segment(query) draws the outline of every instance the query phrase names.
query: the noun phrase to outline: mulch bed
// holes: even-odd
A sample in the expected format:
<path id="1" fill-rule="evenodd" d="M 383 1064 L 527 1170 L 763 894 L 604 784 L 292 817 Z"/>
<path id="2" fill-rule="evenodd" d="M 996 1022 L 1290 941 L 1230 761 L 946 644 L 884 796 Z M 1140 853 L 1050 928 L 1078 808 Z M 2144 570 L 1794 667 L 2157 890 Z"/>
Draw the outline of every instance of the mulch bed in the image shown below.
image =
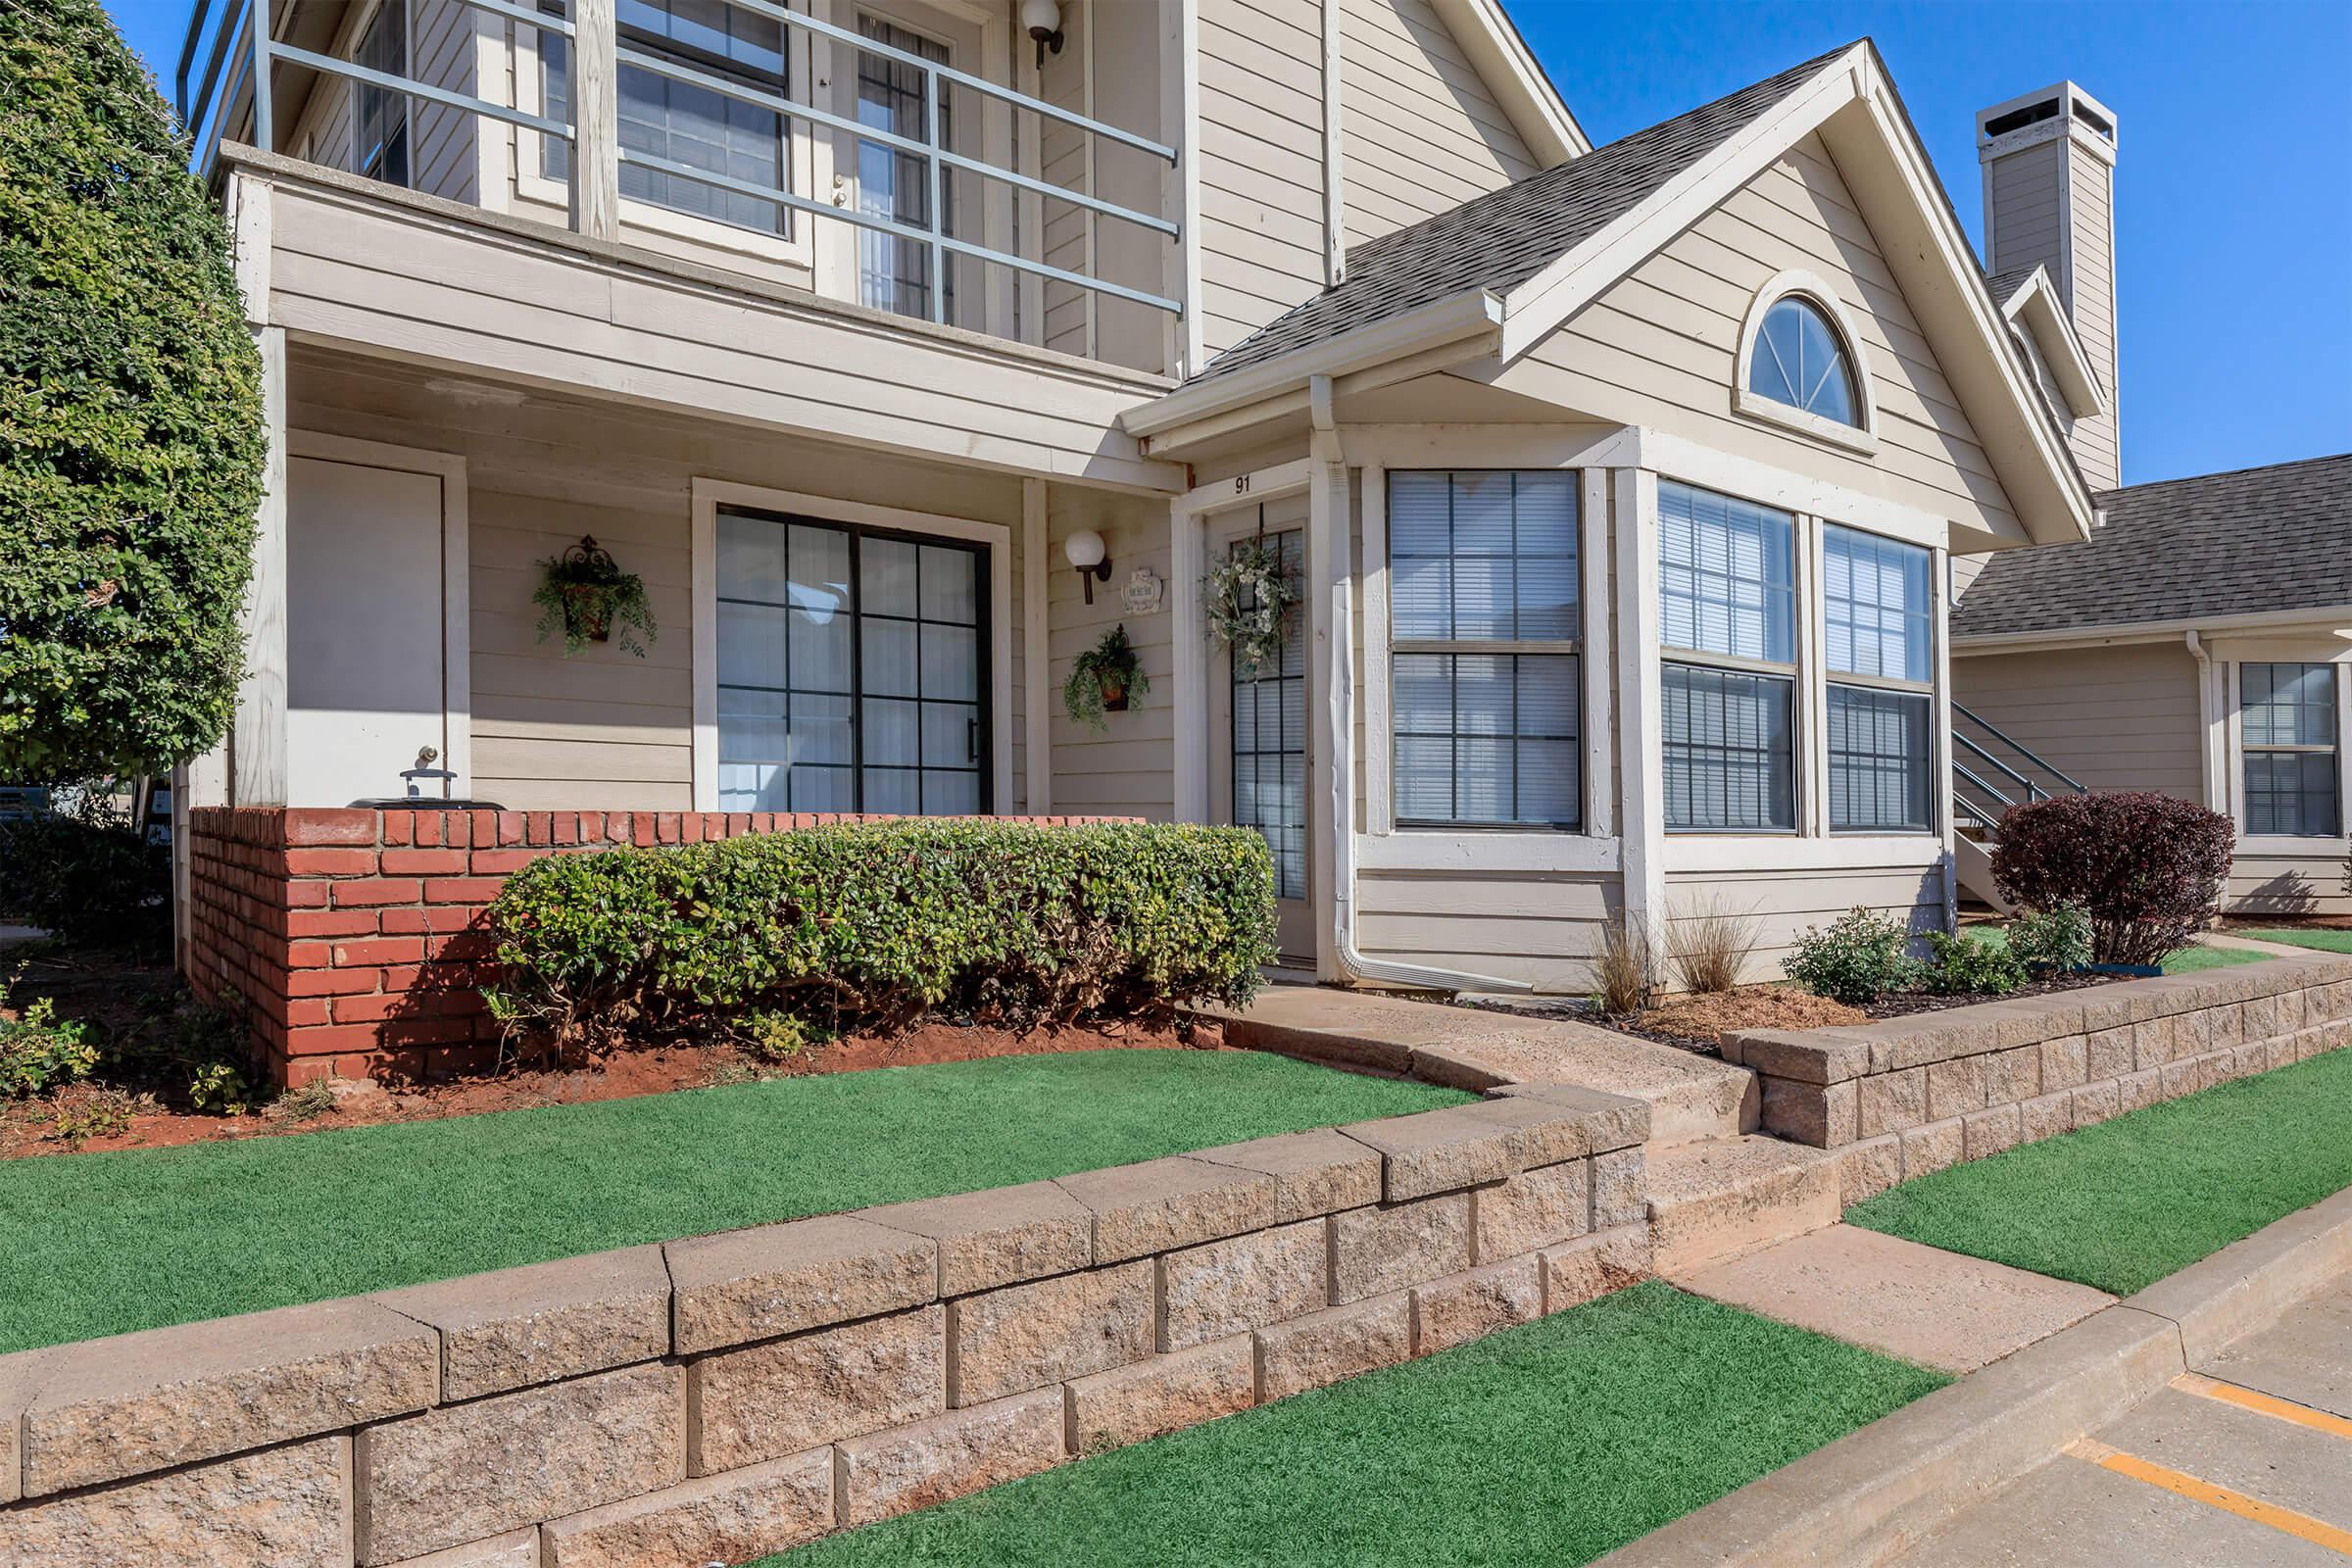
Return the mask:
<path id="1" fill-rule="evenodd" d="M 1862 1009 L 1812 995 L 1792 985 L 1771 983 L 1741 987 L 1728 993 L 1681 998 L 1636 1014 L 1604 1014 L 1581 999 L 1515 999 L 1485 997 L 1459 1004 L 1481 1010 L 1588 1023 L 1707 1056 L 1719 1056 L 1721 1032 L 1751 1029 L 1793 1030 L 1847 1026 L 1997 1001 L 2018 1000 L 2109 984 L 2126 976 L 2088 972 L 2028 983 L 2006 993 L 1945 995 L 1920 991 L 1898 993 Z"/>
<path id="2" fill-rule="evenodd" d="M 299 1096 L 235 1116 L 193 1111 L 170 1102 L 177 1087 L 167 1083 L 83 1083 L 36 1099 L 0 1102 L 0 1158 L 182 1145 L 625 1099 L 770 1078 L 1101 1050 L 1223 1049 L 1221 1029 L 1212 1023 L 1193 1023 L 1187 1036 L 1172 1027 L 1114 1022 L 1020 1032 L 936 1020 L 887 1038 L 854 1035 L 816 1046 L 781 1062 L 763 1062 L 731 1041 L 671 1044 L 615 1053 L 583 1064 L 511 1067 L 501 1072 L 425 1083 L 345 1084 L 330 1102 Z M 157 1021 L 179 998 L 179 981 L 170 967 L 132 964 L 101 956 L 43 952 L 28 959 L 11 1002 L 22 1005 L 43 996 L 55 998 L 60 1017 L 83 1020 L 100 1049 Z M 105 1133 L 73 1135 L 59 1125 L 97 1106 L 109 1110 Z"/>

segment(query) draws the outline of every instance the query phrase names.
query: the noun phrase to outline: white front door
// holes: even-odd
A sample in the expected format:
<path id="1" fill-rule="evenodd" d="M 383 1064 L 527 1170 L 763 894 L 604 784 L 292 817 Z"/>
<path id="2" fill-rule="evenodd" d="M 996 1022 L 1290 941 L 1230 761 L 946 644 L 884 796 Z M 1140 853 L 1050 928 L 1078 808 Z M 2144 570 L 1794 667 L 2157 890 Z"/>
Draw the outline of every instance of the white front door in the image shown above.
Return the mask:
<path id="1" fill-rule="evenodd" d="M 287 552 L 287 804 L 299 807 L 338 807 L 362 799 L 404 795 L 401 770 L 416 765 L 419 749 L 429 747 L 445 760 L 451 752 L 446 715 L 442 477 L 436 474 L 295 456 L 288 463 Z"/>

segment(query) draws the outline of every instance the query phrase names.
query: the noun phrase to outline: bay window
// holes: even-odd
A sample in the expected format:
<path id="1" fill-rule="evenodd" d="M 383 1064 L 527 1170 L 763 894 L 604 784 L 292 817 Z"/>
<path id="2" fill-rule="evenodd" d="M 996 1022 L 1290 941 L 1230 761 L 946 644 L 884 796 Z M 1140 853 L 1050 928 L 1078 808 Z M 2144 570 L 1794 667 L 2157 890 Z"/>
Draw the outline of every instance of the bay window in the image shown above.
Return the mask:
<path id="1" fill-rule="evenodd" d="M 1791 831 L 1794 827 L 1794 518 L 1788 514 L 1669 480 L 1658 485 L 1661 669 L 1661 715 L 1666 827 L 1672 831 Z"/>
<path id="2" fill-rule="evenodd" d="M 1579 675 L 1582 632 L 1577 475 L 1562 471 L 1400 471 L 1389 475 L 1395 814 L 1407 825 L 1580 827 L 1582 820 Z"/>
<path id="3" fill-rule="evenodd" d="M 1933 826 L 1933 620 L 1930 552 L 1921 547 L 1830 524 L 1823 535 L 1824 657 L 1829 678 L 1827 701 L 1829 827 L 1838 832 L 1925 832 Z"/>
<path id="4" fill-rule="evenodd" d="M 2336 675 L 2332 663 L 2246 663 L 2239 666 L 2241 749 L 2243 753 L 2245 831 L 2248 835 L 2334 838 L 2341 832 L 2337 747 Z"/>

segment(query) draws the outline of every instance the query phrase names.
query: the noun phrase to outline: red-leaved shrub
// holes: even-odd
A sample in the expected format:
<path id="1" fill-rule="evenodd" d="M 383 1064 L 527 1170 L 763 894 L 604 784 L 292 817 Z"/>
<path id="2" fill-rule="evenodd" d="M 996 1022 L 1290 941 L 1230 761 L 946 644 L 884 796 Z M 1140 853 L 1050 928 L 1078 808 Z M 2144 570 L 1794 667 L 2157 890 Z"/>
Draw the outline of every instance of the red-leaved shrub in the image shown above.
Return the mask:
<path id="1" fill-rule="evenodd" d="M 1996 885 L 2008 900 L 2044 910 L 2072 903 L 2084 910 L 2092 924 L 2095 962 L 2154 965 L 2212 920 L 2231 859 L 2235 831 L 2229 816 L 2157 792 L 2119 792 L 2063 797 L 2014 808 L 2002 818 L 1991 867 Z"/>

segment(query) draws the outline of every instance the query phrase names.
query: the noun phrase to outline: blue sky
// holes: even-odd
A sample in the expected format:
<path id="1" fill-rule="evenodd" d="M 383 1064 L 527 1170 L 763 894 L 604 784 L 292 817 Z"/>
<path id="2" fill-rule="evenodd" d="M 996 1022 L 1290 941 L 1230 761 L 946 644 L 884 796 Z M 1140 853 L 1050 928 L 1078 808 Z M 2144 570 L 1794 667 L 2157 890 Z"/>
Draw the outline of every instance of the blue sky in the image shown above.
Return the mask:
<path id="1" fill-rule="evenodd" d="M 1666 0 L 1504 0 L 1594 143 L 1616 138 L 1864 34 L 1875 37 L 1973 240 L 1982 241 L 1973 115 L 1983 107 L 2070 76 L 2116 111 L 2120 134 L 2117 203 L 2125 481 L 2135 483 L 2352 450 L 2352 4 L 2174 4 L 2143 0 L 2056 3 L 1676 3 Z M 128 37 L 168 82 L 188 15 L 188 0 L 110 0 Z"/>

